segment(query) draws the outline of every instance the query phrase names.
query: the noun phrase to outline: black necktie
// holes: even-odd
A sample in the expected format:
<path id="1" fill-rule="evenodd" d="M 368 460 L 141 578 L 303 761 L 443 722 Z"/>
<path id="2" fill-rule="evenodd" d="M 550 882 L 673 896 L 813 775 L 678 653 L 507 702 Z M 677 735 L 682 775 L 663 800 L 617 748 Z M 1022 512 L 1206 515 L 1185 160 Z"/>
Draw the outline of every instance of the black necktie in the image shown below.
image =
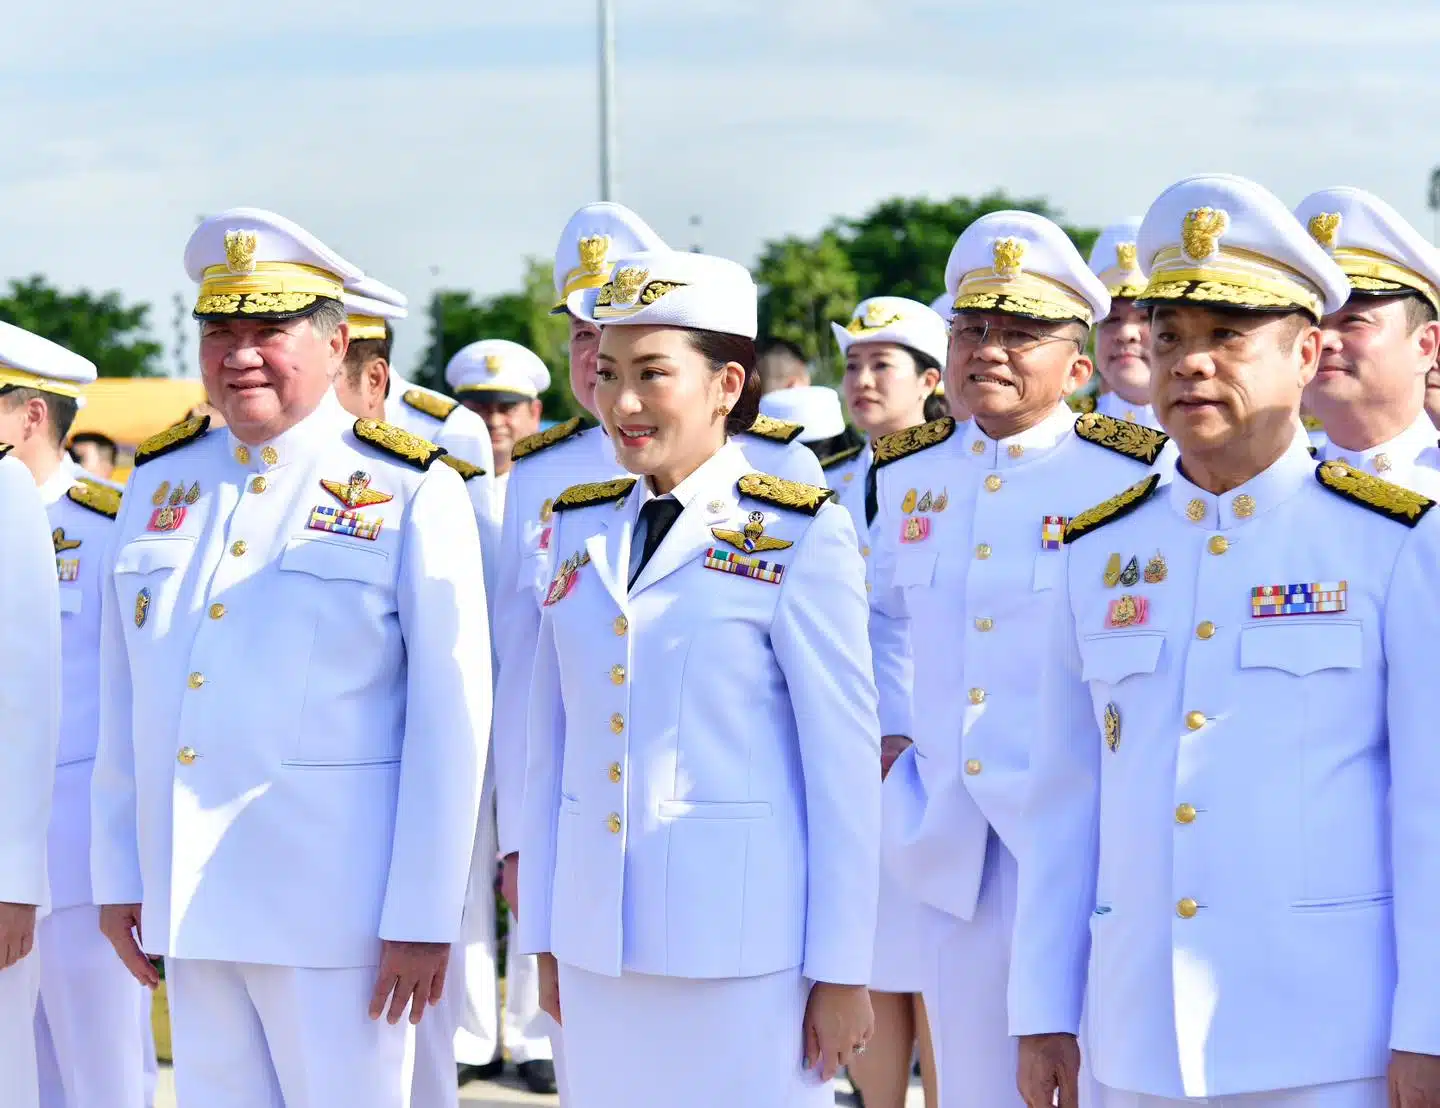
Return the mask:
<path id="1" fill-rule="evenodd" d="M 640 522 L 645 523 L 645 538 L 640 559 L 629 581 L 632 586 L 682 511 L 682 504 L 671 495 L 650 500 L 643 504 L 640 511 Z"/>

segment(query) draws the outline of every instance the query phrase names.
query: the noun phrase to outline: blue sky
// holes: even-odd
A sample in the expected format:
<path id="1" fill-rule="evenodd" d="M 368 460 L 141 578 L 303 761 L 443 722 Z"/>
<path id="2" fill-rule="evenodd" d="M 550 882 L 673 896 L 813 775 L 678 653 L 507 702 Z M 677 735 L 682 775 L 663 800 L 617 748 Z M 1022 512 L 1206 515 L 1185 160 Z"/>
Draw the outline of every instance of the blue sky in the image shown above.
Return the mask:
<path id="1" fill-rule="evenodd" d="M 675 246 L 700 242 L 708 250 L 751 263 L 765 239 L 816 230 L 836 214 L 857 214 L 887 195 L 977 193 L 996 187 L 1048 197 L 1076 221 L 1095 223 L 1139 213 L 1164 186 L 1188 173 L 1220 169 L 1255 177 L 1293 205 L 1314 188 L 1351 183 L 1379 192 L 1430 235 L 1425 185 L 1440 159 L 1440 3 L 1430 0 L 1090 3 L 878 0 L 618 0 L 619 198 L 644 214 Z M 321 10 L 182 4 L 170 0 L 57 0 L 7 11 L 0 74 L 0 278 L 42 271 L 63 284 L 110 288 L 156 304 L 156 337 L 171 342 L 171 296 L 189 292 L 179 259 L 196 215 L 246 203 L 273 208 L 299 221 L 368 271 L 408 293 L 418 308 L 437 285 L 493 292 L 513 285 L 525 254 L 548 256 L 569 213 L 597 193 L 592 0 L 363 0 Z M 398 363 L 407 368 L 424 344 L 422 319 L 402 326 Z"/>

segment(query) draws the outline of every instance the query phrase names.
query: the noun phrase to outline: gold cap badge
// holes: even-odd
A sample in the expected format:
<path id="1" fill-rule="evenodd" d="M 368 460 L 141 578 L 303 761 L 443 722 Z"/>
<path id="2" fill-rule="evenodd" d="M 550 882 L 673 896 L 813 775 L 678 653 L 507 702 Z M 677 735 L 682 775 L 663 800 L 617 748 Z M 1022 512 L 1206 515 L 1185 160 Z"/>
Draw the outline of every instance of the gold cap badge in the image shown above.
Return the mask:
<path id="1" fill-rule="evenodd" d="M 581 237 L 577 245 L 582 270 L 588 274 L 597 275 L 604 272 L 610 244 L 610 237 L 603 234 Z"/>
<path id="2" fill-rule="evenodd" d="M 502 366 L 502 360 L 500 356 L 496 354 L 487 354 L 484 359 L 485 371 L 492 376 L 498 374 Z"/>
<path id="3" fill-rule="evenodd" d="M 626 267 L 616 270 L 612 278 L 613 302 L 618 305 L 634 304 L 649 276 L 649 270 L 635 267 Z"/>
<path id="4" fill-rule="evenodd" d="M 1337 237 L 1342 218 L 1341 213 L 1318 213 L 1308 221 L 1308 231 L 1317 243 L 1328 251 L 1334 251 L 1337 245 Z"/>
<path id="5" fill-rule="evenodd" d="M 1131 242 L 1118 242 L 1115 247 L 1118 266 L 1125 270 L 1134 270 L 1138 268 L 1138 256 L 1136 243 Z"/>
<path id="6" fill-rule="evenodd" d="M 1229 216 L 1225 210 L 1208 208 L 1191 209 L 1185 216 L 1182 229 L 1182 242 L 1185 253 L 1194 261 L 1202 261 L 1214 255 L 1219 250 L 1219 240 L 1229 226 Z"/>
<path id="7" fill-rule="evenodd" d="M 1021 272 L 1021 263 L 1026 247 L 1025 242 L 1015 237 L 1006 237 L 995 241 L 993 245 L 993 269 L 996 274 L 1003 277 L 1015 277 Z"/>
<path id="8" fill-rule="evenodd" d="M 254 230 L 230 230 L 225 233 L 224 244 L 227 268 L 231 274 L 248 275 L 255 271 L 255 255 L 258 245 L 258 236 Z"/>

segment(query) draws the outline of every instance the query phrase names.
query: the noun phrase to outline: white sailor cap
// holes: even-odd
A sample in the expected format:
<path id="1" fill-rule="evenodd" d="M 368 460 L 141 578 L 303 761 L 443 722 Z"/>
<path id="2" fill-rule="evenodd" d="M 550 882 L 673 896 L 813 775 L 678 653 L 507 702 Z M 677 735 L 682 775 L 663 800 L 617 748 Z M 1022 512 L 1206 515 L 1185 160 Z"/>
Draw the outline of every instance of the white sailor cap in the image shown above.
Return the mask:
<path id="1" fill-rule="evenodd" d="M 551 314 L 559 314 L 565 311 L 569 297 L 579 290 L 600 288 L 608 279 L 618 257 L 667 249 L 663 240 L 641 217 L 623 205 L 606 201 L 585 205 L 573 215 L 562 232 L 556 249 L 553 276 L 557 302 Z"/>
<path id="2" fill-rule="evenodd" d="M 772 418 L 801 425 L 803 429 L 797 438 L 800 443 L 810 443 L 832 438 L 842 433 L 845 428 L 845 419 L 839 395 L 833 388 L 812 385 L 780 389 L 764 394 L 759 403 L 761 413 Z"/>
<path id="3" fill-rule="evenodd" d="M 407 298 L 403 294 L 372 277 L 362 276 L 346 283 L 342 298 L 346 312 L 350 341 L 383 339 L 387 337 L 387 323 L 408 318 Z"/>
<path id="4" fill-rule="evenodd" d="M 548 368 L 538 356 L 523 345 L 508 340 L 490 339 L 470 343 L 455 354 L 447 365 L 444 378 L 455 396 L 498 400 L 534 400 L 549 387 L 551 378 Z"/>
<path id="5" fill-rule="evenodd" d="M 1093 245 L 1088 262 L 1090 268 L 1104 285 L 1112 299 L 1136 299 L 1143 291 L 1147 282 L 1143 271 L 1139 265 L 1137 243 L 1141 220 L 1138 216 L 1104 227 Z"/>
<path id="6" fill-rule="evenodd" d="M 1354 295 L 1389 296 L 1413 292 L 1420 294 L 1440 313 L 1440 253 L 1383 199 L 1357 188 L 1337 187 L 1315 192 L 1302 201 L 1293 213 L 1319 245 L 1327 251 L 1349 280 Z"/>
<path id="7" fill-rule="evenodd" d="M 848 325 L 830 323 L 842 355 L 855 343 L 892 343 L 912 348 L 930 357 L 941 366 L 945 363 L 948 343 L 948 335 L 945 320 L 927 305 L 904 297 L 880 296 L 862 301 L 856 308 Z"/>
<path id="8" fill-rule="evenodd" d="M 617 261 L 609 280 L 600 287 L 572 292 L 567 301 L 568 310 L 579 318 L 604 326 L 615 325 L 660 325 L 725 333 L 755 339 L 757 332 L 757 288 L 747 268 L 733 261 L 709 255 L 664 249 L 627 256 Z"/>
<path id="9" fill-rule="evenodd" d="M 82 395 L 84 387 L 96 379 L 96 367 L 91 361 L 47 339 L 16 326 L 0 322 L 0 390 L 12 387 L 33 389 L 83 402 Z"/>
<path id="10" fill-rule="evenodd" d="M 1317 320 L 1342 306 L 1351 291 L 1346 277 L 1283 203 L 1262 186 L 1229 173 L 1191 176 L 1169 187 L 1154 201 L 1142 222 L 1138 241 L 1139 263 L 1148 274 L 1148 284 L 1139 300 L 1150 305 L 1181 301 L 1204 307 L 1230 307 L 1256 311 L 1305 311 Z"/>
<path id="11" fill-rule="evenodd" d="M 1025 211 L 1001 211 L 982 216 L 963 231 L 951 252 L 946 270 L 946 282 L 954 311 L 969 310 L 996 311 L 1039 320 L 1080 322 L 1088 326 L 1104 318 L 1109 309 L 1110 295 L 1088 267 L 1065 232 L 1048 218 Z"/>
<path id="12" fill-rule="evenodd" d="M 236 208 L 204 220 L 191 236 L 183 256 L 188 275 L 201 285 L 193 314 L 200 319 L 237 318 L 280 320 L 304 316 L 315 310 L 323 299 L 341 301 L 344 284 L 362 276 L 360 271 L 298 225 L 274 213 L 254 208 Z"/>
<path id="13" fill-rule="evenodd" d="M 932 311 L 936 312 L 944 321 L 948 323 L 953 313 L 953 297 L 947 292 L 943 292 L 929 304 Z"/>

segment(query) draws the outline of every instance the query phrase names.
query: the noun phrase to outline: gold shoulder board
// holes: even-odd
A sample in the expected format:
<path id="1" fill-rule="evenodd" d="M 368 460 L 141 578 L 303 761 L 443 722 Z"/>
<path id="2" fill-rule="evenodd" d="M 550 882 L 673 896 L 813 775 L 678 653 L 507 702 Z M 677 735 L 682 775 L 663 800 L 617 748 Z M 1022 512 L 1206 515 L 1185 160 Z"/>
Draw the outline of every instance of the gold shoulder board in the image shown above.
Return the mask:
<path id="1" fill-rule="evenodd" d="M 122 494 L 119 490 L 92 480 L 82 478 L 66 492 L 72 502 L 112 519 L 116 518 L 121 504 Z"/>
<path id="2" fill-rule="evenodd" d="M 208 430 L 210 423 L 209 415 L 183 421 L 144 440 L 137 448 L 134 459 L 134 466 L 139 466 L 171 452 L 199 438 Z"/>
<path id="3" fill-rule="evenodd" d="M 464 480 L 468 481 L 476 477 L 482 476 L 487 472 L 480 467 L 449 453 L 444 453 L 439 460 L 458 472 Z"/>
<path id="4" fill-rule="evenodd" d="M 775 506 L 805 513 L 812 516 L 816 515 L 825 502 L 835 496 L 833 490 L 764 474 L 752 473 L 741 477 L 737 486 L 742 495 Z"/>
<path id="5" fill-rule="evenodd" d="M 1119 519 L 1133 511 L 1152 495 L 1159 484 L 1159 474 L 1152 474 L 1119 494 L 1072 518 L 1064 530 L 1063 541 L 1067 545 L 1083 535 Z"/>
<path id="6" fill-rule="evenodd" d="M 575 417 L 548 429 L 528 436 L 518 441 L 512 449 L 512 461 L 518 461 L 548 448 L 573 436 L 586 428 L 587 424 L 581 417 Z"/>
<path id="7" fill-rule="evenodd" d="M 393 425 L 374 419 L 362 418 L 356 420 L 353 430 L 357 438 L 421 470 L 427 470 L 436 458 L 444 454 L 444 449 L 429 441 Z"/>
<path id="8" fill-rule="evenodd" d="M 0 458 L 4 458 L 13 449 L 12 444 L 4 443 L 0 443 Z"/>
<path id="9" fill-rule="evenodd" d="M 748 429 L 748 433 L 770 440 L 788 444 L 804 431 L 803 425 L 786 421 L 782 421 L 760 413 Z"/>
<path id="10" fill-rule="evenodd" d="M 1301 416 L 1303 428 L 1308 432 L 1324 431 L 1323 423 L 1318 417 L 1309 414 L 1305 414 Z"/>
<path id="11" fill-rule="evenodd" d="M 412 387 L 403 394 L 401 401 L 412 408 L 443 423 L 458 405 L 458 401 L 436 393 Z"/>
<path id="12" fill-rule="evenodd" d="M 1067 397 L 1066 403 L 1072 411 L 1083 414 L 1094 412 L 1097 405 L 1095 395 L 1091 393 L 1075 393 Z"/>
<path id="13" fill-rule="evenodd" d="M 883 436 L 875 441 L 873 468 L 878 469 L 893 462 L 944 442 L 953 434 L 956 424 L 952 417 L 947 416 L 933 421 Z"/>
<path id="14" fill-rule="evenodd" d="M 552 504 L 552 509 L 557 512 L 576 509 L 621 500 L 627 495 L 636 483 L 634 478 L 620 478 L 608 482 L 577 484 L 566 489 Z"/>
<path id="15" fill-rule="evenodd" d="M 857 458 L 864 448 L 864 444 L 862 443 L 836 453 L 820 460 L 821 470 L 827 470 Z"/>
<path id="16" fill-rule="evenodd" d="M 1329 461 L 1317 465 L 1316 474 L 1321 484 L 1344 498 L 1413 528 L 1434 505 L 1434 501 L 1422 495 L 1377 477 L 1369 475 L 1343 462 Z"/>
<path id="17" fill-rule="evenodd" d="M 1086 441 L 1147 464 L 1153 464 L 1168 441 L 1168 436 L 1162 432 L 1140 425 L 1089 411 L 1075 422 L 1075 433 Z"/>

